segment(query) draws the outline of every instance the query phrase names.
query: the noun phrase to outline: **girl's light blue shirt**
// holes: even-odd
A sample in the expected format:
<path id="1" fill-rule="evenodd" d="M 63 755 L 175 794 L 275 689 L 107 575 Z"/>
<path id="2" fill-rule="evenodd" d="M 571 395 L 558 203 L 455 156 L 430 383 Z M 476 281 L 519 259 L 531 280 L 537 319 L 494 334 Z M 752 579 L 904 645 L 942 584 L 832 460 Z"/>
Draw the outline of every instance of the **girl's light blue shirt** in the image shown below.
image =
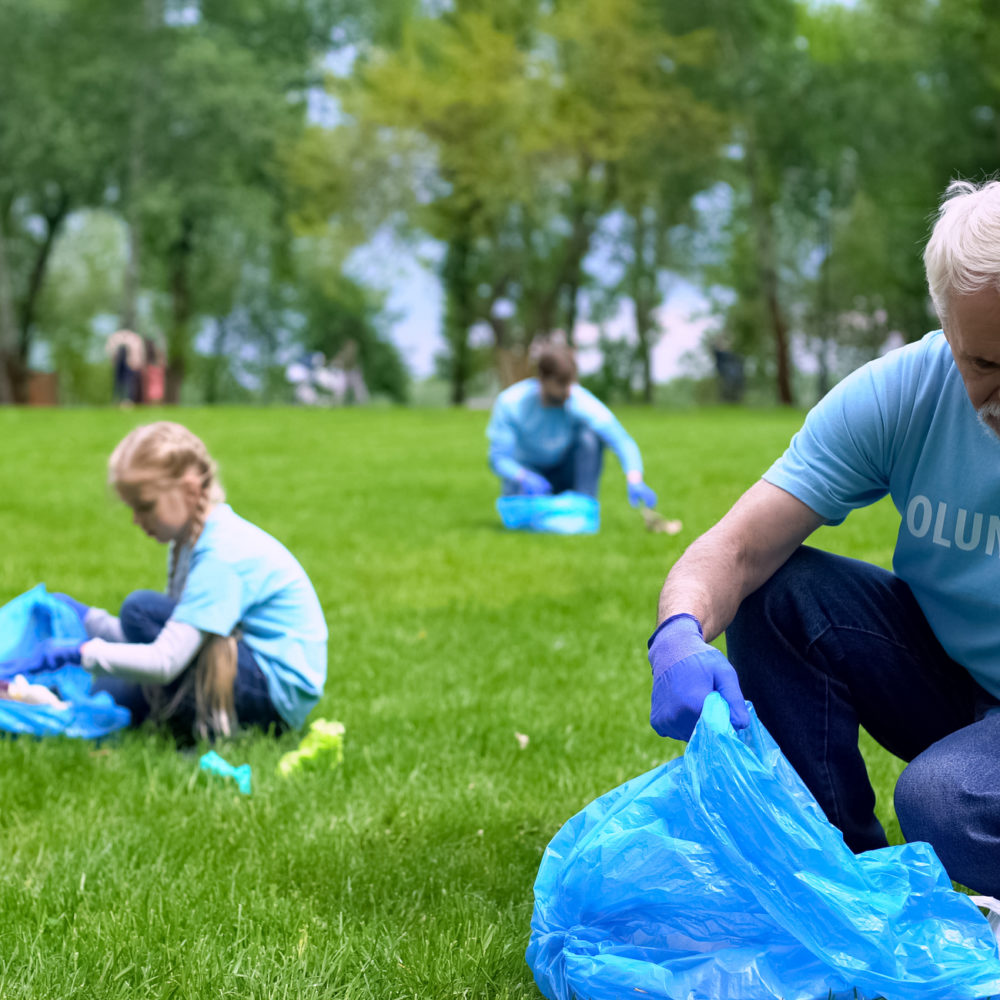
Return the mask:
<path id="1" fill-rule="evenodd" d="M 188 572 L 172 618 L 210 634 L 229 635 L 237 625 L 266 679 L 271 698 L 280 715 L 293 727 L 300 727 L 320 697 L 326 679 L 328 632 L 321 606 L 305 570 L 285 547 L 265 531 L 237 515 L 228 504 L 219 504 L 212 510 L 191 552 Z"/>
<path id="2" fill-rule="evenodd" d="M 841 522 L 852 509 L 870 504 L 889 493 L 901 517 L 893 559 L 894 573 L 908 584 L 947 655 L 965 667 L 980 685 L 1000 698 L 1000 438 L 981 424 L 970 401 L 943 332 L 937 331 L 862 367 L 836 386 L 809 414 L 783 456 L 763 475 L 765 480 L 789 492 L 833 524 Z"/>

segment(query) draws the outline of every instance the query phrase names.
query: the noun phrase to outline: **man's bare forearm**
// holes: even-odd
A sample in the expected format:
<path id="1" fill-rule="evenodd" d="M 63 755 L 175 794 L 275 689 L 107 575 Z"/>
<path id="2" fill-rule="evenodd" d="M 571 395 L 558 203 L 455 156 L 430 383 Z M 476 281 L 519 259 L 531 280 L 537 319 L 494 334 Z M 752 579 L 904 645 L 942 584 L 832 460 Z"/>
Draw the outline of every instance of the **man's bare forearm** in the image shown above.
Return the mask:
<path id="1" fill-rule="evenodd" d="M 761 481 L 745 493 L 721 521 L 692 543 L 670 571 L 661 591 L 658 607 L 658 623 L 675 614 L 687 612 L 701 621 L 706 641 L 710 641 L 720 634 L 733 619 L 743 599 L 766 581 L 823 520 L 809 507 L 779 488 Z"/>
<path id="2" fill-rule="evenodd" d="M 694 615 L 702 625 L 706 641 L 710 641 L 722 632 L 734 616 L 744 596 L 745 583 L 739 570 L 740 561 L 728 547 L 723 538 L 713 537 L 719 526 L 693 542 L 671 570 L 662 588 L 659 600 L 657 622 L 661 622 L 672 615 L 685 612 Z"/>

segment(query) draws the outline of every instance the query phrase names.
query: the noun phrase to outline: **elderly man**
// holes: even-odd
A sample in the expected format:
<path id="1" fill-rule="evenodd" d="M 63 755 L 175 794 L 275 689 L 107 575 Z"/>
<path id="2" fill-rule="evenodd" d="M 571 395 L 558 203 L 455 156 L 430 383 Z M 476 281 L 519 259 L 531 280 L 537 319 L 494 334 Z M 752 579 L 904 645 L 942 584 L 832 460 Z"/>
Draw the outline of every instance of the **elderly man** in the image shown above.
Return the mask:
<path id="1" fill-rule="evenodd" d="M 855 371 L 814 408 L 782 457 L 743 495 L 721 521 L 691 545 L 666 578 L 659 601 L 658 627 L 648 642 L 653 679 L 651 723 L 659 734 L 687 740 L 709 690 L 721 691 L 737 728 L 748 724 L 744 694 L 852 850 L 884 847 L 887 839 L 873 812 L 875 798 L 858 745 L 859 725 L 908 764 L 895 789 L 895 807 L 905 838 L 930 841 L 952 878 L 982 893 L 1000 895 L 1000 183 L 950 185 L 924 256 L 929 289 L 944 328 Z M 889 493 L 901 517 L 892 571 L 801 545 L 818 526 L 840 523 L 852 509 L 870 504 Z M 729 657 L 707 644 L 726 629 Z"/>
<path id="2" fill-rule="evenodd" d="M 656 494 L 644 483 L 642 461 L 637 445 L 606 406 L 576 382 L 577 371 L 573 355 L 566 347 L 548 346 L 538 356 L 538 378 L 525 379 L 504 390 L 496 400 L 487 430 L 490 466 L 500 479 L 503 494 L 541 495 L 569 490 L 596 497 L 603 463 L 603 448 L 608 445 L 616 454 L 626 475 L 628 498 L 632 506 L 656 506 Z"/>

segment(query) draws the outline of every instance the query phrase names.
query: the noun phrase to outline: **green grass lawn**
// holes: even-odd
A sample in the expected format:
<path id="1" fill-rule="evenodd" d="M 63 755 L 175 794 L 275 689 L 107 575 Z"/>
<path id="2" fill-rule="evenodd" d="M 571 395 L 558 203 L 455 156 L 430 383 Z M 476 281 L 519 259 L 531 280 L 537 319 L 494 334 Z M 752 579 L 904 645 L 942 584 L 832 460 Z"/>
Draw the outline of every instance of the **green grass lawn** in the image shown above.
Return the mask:
<path id="1" fill-rule="evenodd" d="M 202 436 L 219 462 L 232 506 L 286 543 L 308 569 L 330 627 L 329 681 L 316 715 L 346 723 L 345 762 L 339 771 L 286 782 L 275 775 L 277 760 L 298 741 L 245 737 L 217 748 L 233 763 L 251 762 L 256 786 L 250 799 L 197 773 L 197 757 L 150 733 L 131 733 L 99 745 L 71 740 L 0 739 L 0 997 L 15 998 L 502 998 L 539 997 L 523 957 L 529 934 L 533 881 L 544 847 L 562 823 L 594 797 L 682 751 L 682 745 L 658 738 L 648 727 L 649 676 L 644 650 L 663 576 L 687 544 L 715 521 L 786 445 L 802 414 L 721 410 L 697 413 L 621 412 L 646 458 L 648 482 L 659 491 L 661 512 L 685 524 L 679 536 L 649 535 L 625 500 L 624 480 L 613 458 L 603 482 L 601 533 L 591 537 L 542 537 L 503 532 L 493 509 L 496 485 L 485 464 L 484 412 L 220 409 L 171 412 Z M 142 535 L 104 485 L 105 458 L 122 435 L 155 412 L 0 410 L 1 602 L 40 582 L 113 610 L 131 589 L 163 586 L 166 551 Z M 896 532 L 896 512 L 884 502 L 817 536 L 818 544 L 888 566 Z M 890 800 L 899 762 L 866 743 L 890 839 L 900 839 Z"/>

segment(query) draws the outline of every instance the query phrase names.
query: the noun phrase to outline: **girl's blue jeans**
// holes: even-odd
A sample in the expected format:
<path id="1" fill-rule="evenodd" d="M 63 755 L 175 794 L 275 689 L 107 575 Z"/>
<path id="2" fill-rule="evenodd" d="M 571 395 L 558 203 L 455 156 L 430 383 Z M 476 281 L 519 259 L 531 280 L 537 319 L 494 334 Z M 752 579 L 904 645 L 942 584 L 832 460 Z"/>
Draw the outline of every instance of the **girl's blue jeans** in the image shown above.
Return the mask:
<path id="1" fill-rule="evenodd" d="M 944 652 L 907 585 L 887 570 L 804 546 L 763 586 L 744 601 L 726 634 L 728 654 L 737 671 L 744 694 L 848 845 L 856 852 L 886 846 L 886 836 L 874 813 L 875 797 L 858 744 L 859 726 L 863 726 L 878 743 L 908 764 L 895 787 L 895 809 L 905 838 L 931 842 L 951 878 L 981 893 L 1000 896 L 1000 703 Z"/>
<path id="2" fill-rule="evenodd" d="M 236 714 L 240 724 L 257 726 L 265 730 L 274 725 L 276 732 L 283 730 L 286 725 L 271 701 L 265 677 L 246 643 L 240 640 L 237 644 L 237 674 L 234 684 L 234 698 Z M 176 603 L 162 593 L 154 591 L 135 591 L 126 598 L 120 610 L 119 619 L 126 641 L 133 643 L 152 643 L 171 615 Z M 150 706 L 143 693 L 143 685 L 117 677 L 95 678 L 93 689 L 108 691 L 117 702 L 131 710 L 133 727 L 140 724 L 149 716 Z M 195 722 L 195 705 L 193 698 L 181 705 L 170 721 L 171 728 L 189 734 Z M 179 687 L 182 677 L 165 686 L 165 694 L 168 700 Z"/>

